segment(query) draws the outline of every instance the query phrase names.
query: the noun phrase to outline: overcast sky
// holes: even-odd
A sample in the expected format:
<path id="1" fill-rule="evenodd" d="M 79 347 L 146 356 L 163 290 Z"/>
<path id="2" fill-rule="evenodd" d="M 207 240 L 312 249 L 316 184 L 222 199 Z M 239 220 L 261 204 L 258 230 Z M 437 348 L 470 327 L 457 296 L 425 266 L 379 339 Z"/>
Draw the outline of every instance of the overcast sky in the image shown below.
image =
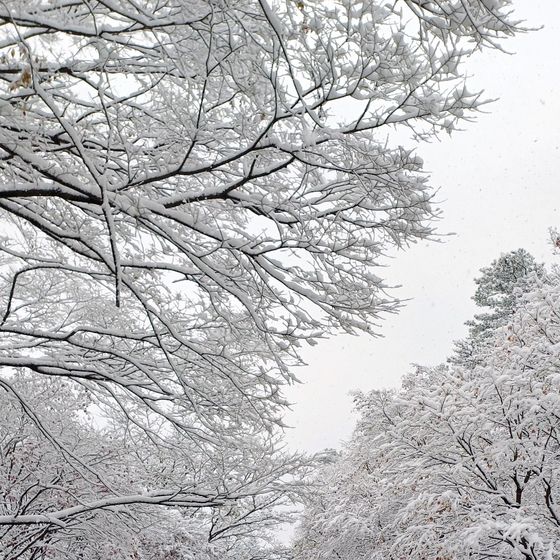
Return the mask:
<path id="1" fill-rule="evenodd" d="M 444 213 L 438 227 L 440 234 L 455 233 L 440 243 L 422 243 L 397 255 L 383 276 L 393 285 L 401 285 L 399 297 L 412 299 L 400 313 L 385 320 L 381 330 L 383 338 L 339 336 L 319 343 L 304 354 L 308 366 L 296 371 L 303 383 L 291 389 L 287 395 L 294 406 L 286 421 L 294 428 L 288 431 L 288 440 L 293 447 L 312 451 L 339 446 L 341 441 L 349 437 L 355 421 L 349 392 L 398 385 L 400 377 L 409 370 L 411 363 L 433 365 L 444 361 L 455 339 L 462 337 L 466 331 L 463 323 L 473 315 L 474 278 L 480 269 L 504 252 L 523 247 L 541 261 L 554 261 L 548 236 L 548 227 L 560 226 L 559 206 L 560 128 L 560 0 L 514 0 L 517 14 L 534 27 L 545 26 L 542 30 L 517 37 L 503 44 L 514 55 L 487 52 L 468 62 L 467 70 L 472 76 L 470 89 L 483 88 L 488 98 L 500 98 L 472 123 L 465 123 L 464 130 L 436 143 L 420 145 L 418 151 L 432 177 L 432 185 L 440 189 L 437 198 Z"/>

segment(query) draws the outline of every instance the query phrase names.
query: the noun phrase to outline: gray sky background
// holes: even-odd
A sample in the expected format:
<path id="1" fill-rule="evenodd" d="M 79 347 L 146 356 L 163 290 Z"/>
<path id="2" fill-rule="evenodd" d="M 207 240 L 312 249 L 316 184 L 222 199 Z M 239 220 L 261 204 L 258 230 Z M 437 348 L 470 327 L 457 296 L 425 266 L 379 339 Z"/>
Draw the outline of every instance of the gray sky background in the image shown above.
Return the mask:
<path id="1" fill-rule="evenodd" d="M 523 247 L 541 261 L 554 262 L 547 228 L 560 226 L 560 0 L 514 0 L 517 14 L 531 26 L 545 26 L 542 30 L 525 34 L 503 44 L 512 56 L 497 52 L 484 53 L 466 63 L 472 89 L 484 89 L 488 98 L 500 98 L 472 123 L 464 123 L 464 130 L 433 144 L 424 144 L 417 148 L 434 185 L 440 189 L 437 198 L 444 213 L 438 227 L 440 234 L 455 233 L 440 243 L 421 243 L 398 254 L 382 275 L 393 285 L 400 285 L 399 298 L 413 298 L 399 314 L 386 318 L 381 327 L 382 338 L 339 336 L 321 342 L 303 354 L 308 365 L 296 372 L 303 383 L 290 389 L 287 396 L 294 405 L 286 420 L 293 428 L 286 433 L 291 447 L 313 451 L 337 446 L 350 436 L 355 420 L 350 392 L 398 385 L 401 376 L 410 370 L 410 363 L 433 365 L 445 360 L 454 341 L 467 333 L 463 324 L 476 310 L 471 299 L 478 270 L 504 252 Z"/>

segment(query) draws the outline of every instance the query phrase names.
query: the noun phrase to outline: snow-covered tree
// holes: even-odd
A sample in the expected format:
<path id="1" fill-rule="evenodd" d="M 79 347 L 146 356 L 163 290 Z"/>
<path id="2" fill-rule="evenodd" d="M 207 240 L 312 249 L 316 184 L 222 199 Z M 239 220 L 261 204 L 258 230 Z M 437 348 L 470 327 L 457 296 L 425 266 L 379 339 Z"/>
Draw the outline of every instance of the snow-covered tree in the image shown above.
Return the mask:
<path id="1" fill-rule="evenodd" d="M 419 157 L 393 140 L 392 131 L 401 128 L 420 140 L 451 129 L 483 101 L 466 87 L 460 61 L 479 48 L 493 47 L 517 29 L 508 0 L 397 1 L 247 0 L 76 0 L 6 0 L 0 6 L 0 209 L 4 226 L 0 249 L 0 387 L 10 409 L 25 415 L 41 450 L 40 479 L 25 478 L 45 499 L 21 506 L 35 490 L 17 489 L 0 521 L 12 534 L 28 524 L 32 530 L 68 534 L 77 527 L 152 504 L 168 507 L 211 508 L 274 493 L 302 461 L 275 454 L 277 430 L 285 404 L 281 387 L 292 381 L 300 344 L 339 330 L 373 330 L 379 313 L 395 308 L 376 273 L 379 258 L 388 251 L 431 235 L 431 192 Z M 62 430 L 50 428 L 50 412 L 36 399 L 43 377 L 55 385 L 64 381 L 123 453 L 121 460 L 102 462 L 97 456 L 105 437 L 85 428 L 79 415 Z M 81 474 L 64 476 L 59 489 L 45 488 L 60 470 Z M 40 554 L 38 539 L 24 554 Z M 18 389 L 22 374 L 29 386 Z"/>
<path id="2" fill-rule="evenodd" d="M 544 265 L 536 262 L 533 256 L 524 249 L 519 249 L 502 255 L 488 266 L 481 269 L 481 276 L 474 280 L 477 286 L 473 299 L 477 306 L 484 311 L 475 315 L 473 319 L 465 323 L 469 328 L 468 336 L 464 339 L 456 342 L 454 349 L 455 353 L 449 359 L 450 363 L 466 365 L 475 365 L 483 360 L 484 353 L 483 348 L 489 343 L 496 328 L 506 325 L 515 311 L 523 293 L 529 290 L 530 283 L 545 277 Z"/>
<path id="3" fill-rule="evenodd" d="M 218 450 L 191 445 L 187 439 L 170 438 L 155 443 L 142 439 L 142 432 L 127 434 L 113 426 L 104 428 L 94 425 L 95 416 L 88 412 L 90 400 L 87 391 L 56 379 L 37 379 L 23 373 L 12 378 L 10 392 L 0 392 L 0 537 L 2 544 L 2 560 L 57 558 L 91 560 L 111 557 L 153 560 L 220 558 L 248 559 L 260 549 L 272 555 L 273 529 L 290 520 L 291 506 L 297 500 L 301 479 L 309 468 L 308 462 L 290 455 L 272 452 L 268 446 L 254 444 L 237 449 L 225 442 Z"/>
<path id="4" fill-rule="evenodd" d="M 560 512 L 558 508 L 560 479 L 560 270 L 547 275 L 546 283 L 536 278 L 519 298 L 507 324 L 492 331 L 492 350 L 485 355 L 482 365 L 422 367 L 405 377 L 400 391 L 377 391 L 356 397 L 361 418 L 353 438 L 338 460 L 319 476 L 324 489 L 310 500 L 295 549 L 300 560 L 323 559 L 418 559 L 465 559 L 552 560 L 560 556 Z"/>

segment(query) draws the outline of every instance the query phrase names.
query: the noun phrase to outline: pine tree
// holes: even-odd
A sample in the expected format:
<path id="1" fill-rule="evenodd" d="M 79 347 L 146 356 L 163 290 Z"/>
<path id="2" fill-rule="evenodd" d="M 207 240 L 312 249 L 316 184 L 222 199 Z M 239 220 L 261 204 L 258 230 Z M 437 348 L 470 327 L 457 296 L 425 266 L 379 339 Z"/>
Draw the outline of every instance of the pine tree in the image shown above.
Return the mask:
<path id="1" fill-rule="evenodd" d="M 474 280 L 477 286 L 473 299 L 482 312 L 474 315 L 473 319 L 466 321 L 469 330 L 467 338 L 455 342 L 453 355 L 449 358 L 449 362 L 456 365 L 460 364 L 467 367 L 472 367 L 483 362 L 485 353 L 484 349 L 488 344 L 493 332 L 497 329 L 506 325 L 518 306 L 520 295 L 527 291 L 536 279 L 544 279 L 545 274 L 543 263 L 537 263 L 533 256 L 524 249 L 520 248 L 502 255 L 488 266 L 481 269 L 481 276 Z"/>

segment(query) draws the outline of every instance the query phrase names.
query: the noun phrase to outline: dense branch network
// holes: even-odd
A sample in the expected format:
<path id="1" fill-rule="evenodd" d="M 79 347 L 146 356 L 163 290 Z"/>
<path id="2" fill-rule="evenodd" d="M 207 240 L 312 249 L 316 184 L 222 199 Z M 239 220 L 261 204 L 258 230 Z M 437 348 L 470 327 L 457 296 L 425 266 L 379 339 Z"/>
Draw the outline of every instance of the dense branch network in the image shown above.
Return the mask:
<path id="1" fill-rule="evenodd" d="M 18 404 L 36 436 L 83 476 L 102 476 L 95 459 L 61 442 L 61 431 L 48 429 L 49 410 L 29 397 L 33 386 L 65 384 L 65 391 L 87 401 L 84 411 L 102 419 L 100 431 L 113 430 L 135 464 L 133 448 L 157 449 L 164 463 L 190 465 L 189 481 L 208 504 L 247 497 L 236 484 L 224 489 L 220 481 L 223 471 L 209 472 L 200 466 L 230 454 L 239 481 L 264 461 L 263 486 L 251 488 L 255 494 L 302 466 L 282 457 L 279 470 L 268 470 L 265 457 L 274 456 L 275 432 L 286 404 L 280 389 L 294 380 L 292 367 L 300 362 L 298 345 L 341 329 L 375 331 L 379 315 L 396 307 L 375 270 L 385 253 L 432 234 L 431 194 L 420 158 L 397 143 L 395 129 L 421 140 L 453 127 L 481 104 L 478 94 L 469 92 L 460 73 L 460 60 L 480 47 L 491 46 L 517 29 L 505 1 L 457 0 L 445 3 L 408 0 L 388 4 L 372 1 L 173 0 L 168 2 L 7 0 L 0 5 L 0 210 L 5 225 L 0 247 L 0 356 L 2 397 Z M 93 495 L 82 501 L 78 494 L 68 503 L 34 512 L 14 506 L 0 518 L 15 523 L 46 515 L 55 524 L 66 511 L 101 503 L 107 498 Z M 174 478 L 167 489 L 183 503 L 182 486 Z M 116 496 L 137 496 L 134 488 L 119 488 Z M 73 410 L 76 431 L 83 419 Z M 144 483 L 145 497 L 155 488 Z"/>
<path id="2" fill-rule="evenodd" d="M 560 532 L 558 464 L 560 446 L 559 345 L 560 270 L 547 271 L 524 250 L 503 255 L 482 271 L 476 296 L 492 313 L 479 314 L 469 324 L 484 328 L 470 329 L 472 354 L 455 354 L 452 366 L 420 367 L 404 377 L 401 389 L 378 391 L 355 396 L 360 418 L 352 440 L 332 464 L 319 474 L 320 490 L 310 498 L 295 549 L 296 559 L 336 558 L 340 560 L 404 558 L 543 560 L 557 557 L 560 546 Z"/>

